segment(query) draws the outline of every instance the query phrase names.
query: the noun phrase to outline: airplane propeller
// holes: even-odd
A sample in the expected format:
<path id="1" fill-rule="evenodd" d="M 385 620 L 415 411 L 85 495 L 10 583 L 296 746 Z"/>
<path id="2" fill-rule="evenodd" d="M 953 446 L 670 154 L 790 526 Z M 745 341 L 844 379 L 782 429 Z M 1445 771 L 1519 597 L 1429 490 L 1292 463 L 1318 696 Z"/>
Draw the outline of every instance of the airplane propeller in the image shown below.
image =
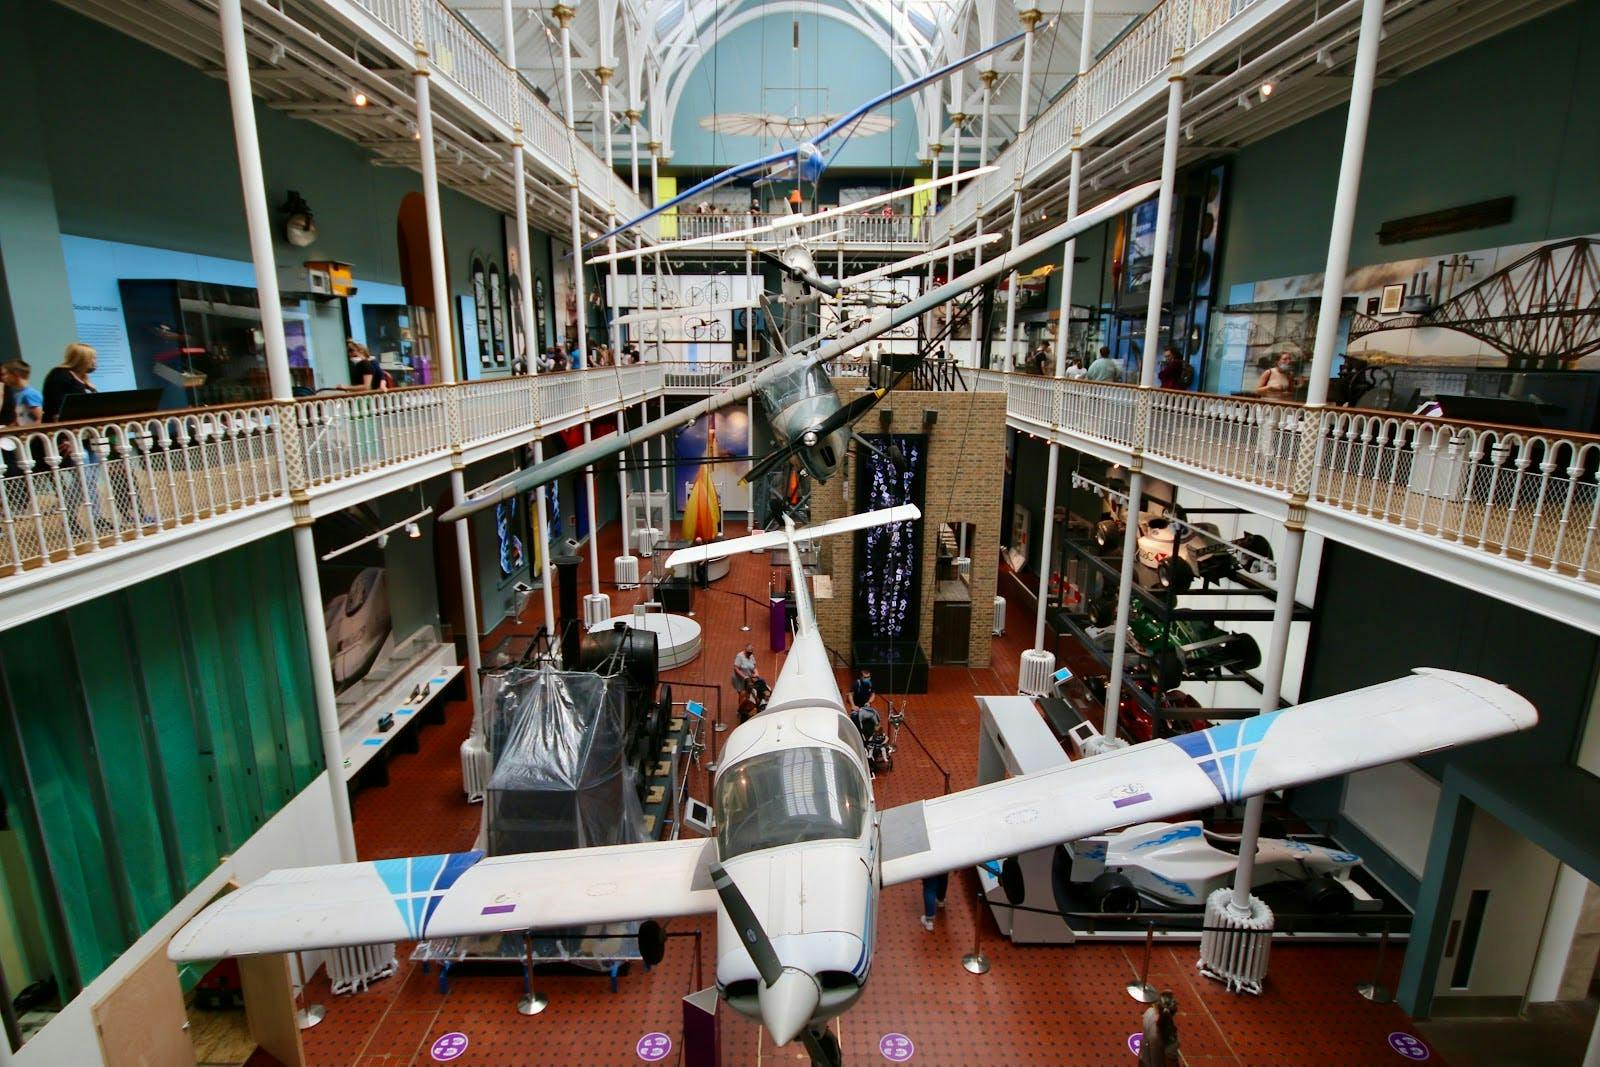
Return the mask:
<path id="1" fill-rule="evenodd" d="M 758 993 L 762 1016 L 777 1045 L 784 1045 L 797 1036 L 801 1036 L 814 1064 L 833 1064 L 838 1061 L 826 1043 L 809 1025 L 821 997 L 813 975 L 797 968 L 785 968 L 769 938 L 739 887 L 720 863 L 713 863 L 708 871 L 723 908 L 756 966 L 762 985 Z"/>
<path id="2" fill-rule="evenodd" d="M 869 410 L 889 391 L 885 387 L 864 394 L 843 405 L 817 424 L 796 435 L 786 444 L 773 450 L 754 463 L 740 482 L 747 483 L 760 477 L 804 448 L 813 446 L 841 428 L 852 424 Z"/>

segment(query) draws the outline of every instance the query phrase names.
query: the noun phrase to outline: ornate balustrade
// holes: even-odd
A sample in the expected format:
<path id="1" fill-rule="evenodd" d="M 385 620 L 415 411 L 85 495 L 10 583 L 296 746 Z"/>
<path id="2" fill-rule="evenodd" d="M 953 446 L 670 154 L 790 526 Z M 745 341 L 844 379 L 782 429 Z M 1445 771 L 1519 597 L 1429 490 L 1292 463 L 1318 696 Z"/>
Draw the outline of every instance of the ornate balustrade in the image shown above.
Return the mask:
<path id="1" fill-rule="evenodd" d="M 740 363 L 642 365 L 384 391 L 325 394 L 293 401 L 168 412 L 103 424 L 62 424 L 0 433 L 4 472 L 0 504 L 0 579 L 92 556 L 133 543 L 175 539 L 254 507 L 288 510 L 294 496 L 362 492 L 362 477 L 444 459 L 470 448 L 482 454 L 667 393 L 709 395 Z M 1309 511 L 1494 557 L 1496 565 L 1526 568 L 1600 597 L 1600 438 L 1339 408 L 1312 410 L 1292 403 L 1130 387 L 1116 384 L 969 370 L 963 375 L 972 390 L 1006 392 L 1009 421 L 1034 434 L 1131 460 L 1135 453 L 1176 473 L 1191 471 L 1217 485 L 1231 483 L 1258 500 L 1303 503 Z"/>

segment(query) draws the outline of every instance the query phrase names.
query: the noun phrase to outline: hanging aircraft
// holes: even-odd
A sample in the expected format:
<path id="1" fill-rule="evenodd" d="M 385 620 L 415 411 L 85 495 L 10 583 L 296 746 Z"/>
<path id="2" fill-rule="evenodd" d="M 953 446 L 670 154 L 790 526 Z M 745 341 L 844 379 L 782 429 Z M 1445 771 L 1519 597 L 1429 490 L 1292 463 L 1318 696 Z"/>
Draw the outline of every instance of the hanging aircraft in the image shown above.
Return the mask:
<path id="1" fill-rule="evenodd" d="M 667 560 L 669 568 L 781 545 L 787 549 L 798 608 L 798 632 L 763 713 L 729 732 L 711 787 L 714 837 L 493 857 L 471 852 L 276 871 L 209 905 L 172 938 L 167 954 L 180 961 L 434 938 L 474 936 L 717 913 L 716 988 L 732 1009 L 763 1024 L 779 1046 L 801 1037 L 815 1064 L 836 1067 L 841 1057 L 827 1022 L 857 1002 L 871 974 L 881 889 L 960 868 L 1329 777 L 1530 728 L 1538 721 L 1534 707 L 1509 689 L 1479 677 L 1427 668 L 1397 680 L 1170 739 L 1156 739 L 1040 772 L 884 810 L 875 807 L 867 758 L 837 685 L 813 612 L 797 546 L 802 541 L 920 518 L 914 506 L 899 506 L 802 529 L 793 527 L 681 550 Z M 645 925 L 641 938 L 661 946 L 659 926 Z M 1023 903 L 1011 877 L 1011 900 Z"/>
<path id="2" fill-rule="evenodd" d="M 994 259 L 902 304 L 881 310 L 871 320 L 830 340 L 809 334 L 822 294 L 837 292 L 842 284 L 820 278 L 811 254 L 799 237 L 791 235 L 777 261 L 782 279 L 783 325 L 770 334 L 779 354 L 744 371 L 720 393 L 632 429 L 568 451 L 484 485 L 439 517 L 445 521 L 457 521 L 687 424 L 712 411 L 757 397 L 778 446 L 755 464 L 745 479 L 752 481 L 793 457 L 815 483 L 825 482 L 839 469 L 852 438 L 850 427 L 885 396 L 895 383 L 883 384 L 844 404 L 825 370 L 828 363 L 847 352 L 1003 276 L 1014 267 L 1117 216 L 1155 194 L 1160 183 L 1148 182 L 1124 191 Z"/>

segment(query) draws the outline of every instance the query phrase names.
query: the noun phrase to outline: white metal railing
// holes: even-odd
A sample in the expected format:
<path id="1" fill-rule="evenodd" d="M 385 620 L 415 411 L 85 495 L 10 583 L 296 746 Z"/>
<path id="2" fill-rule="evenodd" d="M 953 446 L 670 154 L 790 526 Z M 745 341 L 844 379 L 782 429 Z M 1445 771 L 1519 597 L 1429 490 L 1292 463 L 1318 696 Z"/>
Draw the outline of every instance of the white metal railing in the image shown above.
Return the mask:
<path id="1" fill-rule="evenodd" d="M 160 534 L 263 502 L 288 500 L 275 417 L 270 404 L 178 412 L 101 425 L 74 424 L 26 429 L 0 437 L 0 454 L 4 459 L 3 491 L 0 495 L 0 573 L 15 573 Z"/>
<path id="2" fill-rule="evenodd" d="M 349 393 L 306 399 L 292 406 L 304 458 L 307 486 L 317 486 L 449 450 L 448 386 L 425 386 L 407 389 Z"/>
<path id="3" fill-rule="evenodd" d="M 929 238 L 936 243 L 948 239 L 952 231 L 966 228 L 977 214 L 1010 193 L 1017 168 L 1025 166 L 1024 185 L 1036 178 L 1069 150 L 1082 94 L 1082 122 L 1085 140 L 1094 140 L 1107 132 L 1099 127 L 1136 96 L 1160 83 L 1177 48 L 1191 49 L 1202 44 L 1262 0 L 1163 0 L 1134 25 L 1078 80 L 1034 117 L 1027 130 L 991 161 L 997 169 L 967 185 L 934 220 Z"/>
<path id="4" fill-rule="evenodd" d="M 1537 431 L 1443 422 L 1434 419 L 1358 411 L 1324 411 L 1311 499 L 1370 520 L 1422 532 L 1585 581 L 1600 581 L 1600 551 L 1596 550 L 1600 505 L 1595 469 L 1600 463 L 1600 439 L 1568 437 Z"/>
<path id="5" fill-rule="evenodd" d="M 364 475 L 446 457 L 460 447 L 530 439 L 540 432 L 673 392 L 713 393 L 727 374 L 747 365 L 721 362 L 659 363 L 375 392 L 327 394 L 295 401 L 170 412 L 101 425 L 71 424 L 0 432 L 4 473 L 0 504 L 0 579 L 107 550 L 127 542 L 180 537 L 198 525 L 262 503 L 288 506 L 292 494 L 330 492 Z M 1006 393 L 1008 418 L 1021 428 L 1164 460 L 1286 500 L 1298 498 L 1369 524 L 1431 536 L 1600 590 L 1600 438 L 1337 408 L 1309 410 L 1297 404 L 968 369 L 963 376 L 973 390 Z"/>
<path id="6" fill-rule="evenodd" d="M 804 240 L 814 241 L 819 252 L 825 252 L 837 242 L 847 246 L 860 244 L 910 246 L 921 247 L 926 241 L 928 226 L 927 218 L 905 215 L 886 215 L 864 212 L 857 214 L 847 214 L 817 223 L 778 229 L 757 239 L 780 243 L 796 233 Z M 682 212 L 675 216 L 678 239 L 712 238 L 788 218 L 787 214 L 758 212 L 712 213 Z M 729 238 L 730 242 L 738 242 L 741 248 L 745 238 Z"/>

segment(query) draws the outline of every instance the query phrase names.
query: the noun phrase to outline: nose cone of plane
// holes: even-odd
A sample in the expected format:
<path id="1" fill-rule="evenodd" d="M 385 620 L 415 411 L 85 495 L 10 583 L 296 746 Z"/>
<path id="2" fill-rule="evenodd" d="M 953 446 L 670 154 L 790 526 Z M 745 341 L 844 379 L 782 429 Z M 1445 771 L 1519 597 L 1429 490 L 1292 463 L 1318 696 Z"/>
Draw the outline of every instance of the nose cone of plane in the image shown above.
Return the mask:
<path id="1" fill-rule="evenodd" d="M 810 1021 L 819 1004 L 820 992 L 814 978 L 806 972 L 787 966 L 772 986 L 761 984 L 758 994 L 761 1019 L 777 1045 L 783 1046 L 796 1037 Z"/>

